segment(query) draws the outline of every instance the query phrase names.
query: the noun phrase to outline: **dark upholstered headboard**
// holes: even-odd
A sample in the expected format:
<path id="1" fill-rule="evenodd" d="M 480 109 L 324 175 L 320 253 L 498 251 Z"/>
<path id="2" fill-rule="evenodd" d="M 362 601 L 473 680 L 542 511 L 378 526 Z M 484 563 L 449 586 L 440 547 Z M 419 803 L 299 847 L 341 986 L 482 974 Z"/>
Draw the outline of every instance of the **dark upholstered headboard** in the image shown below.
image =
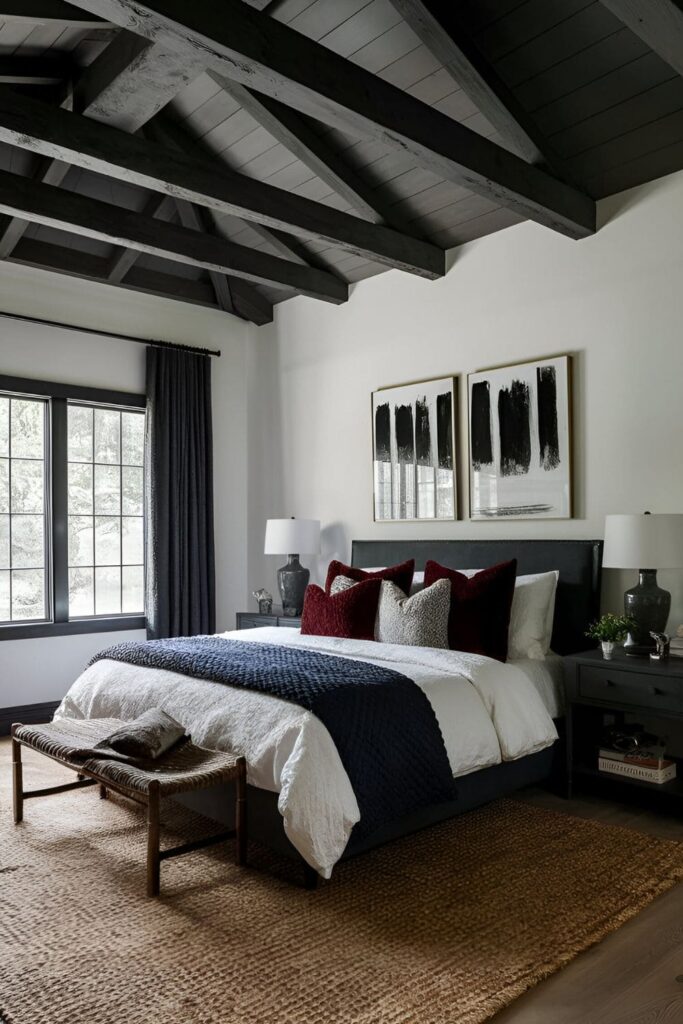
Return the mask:
<path id="1" fill-rule="evenodd" d="M 584 635 L 587 625 L 599 612 L 602 541 L 579 540 L 353 540 L 352 545 L 352 565 L 359 567 L 377 567 L 390 565 L 415 557 L 416 571 L 423 571 L 426 560 L 432 559 L 452 568 L 479 569 L 516 557 L 518 575 L 555 570 L 559 571 L 552 645 L 552 649 L 559 654 L 568 654 L 586 649 L 589 643 Z"/>

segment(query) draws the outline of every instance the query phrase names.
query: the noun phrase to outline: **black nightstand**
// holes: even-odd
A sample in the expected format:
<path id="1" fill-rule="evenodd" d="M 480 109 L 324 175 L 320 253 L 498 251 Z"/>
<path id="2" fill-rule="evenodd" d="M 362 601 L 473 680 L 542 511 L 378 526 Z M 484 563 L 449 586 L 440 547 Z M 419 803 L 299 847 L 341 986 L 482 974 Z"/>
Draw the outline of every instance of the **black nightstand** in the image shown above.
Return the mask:
<path id="1" fill-rule="evenodd" d="M 615 725 L 636 720 L 661 734 L 667 735 L 667 728 L 683 721 L 683 659 L 673 658 L 662 663 L 629 657 L 618 649 L 611 660 L 604 660 L 599 649 L 565 657 L 566 715 L 566 774 L 567 798 L 571 797 L 574 780 L 619 786 L 636 787 L 683 800 L 683 761 L 678 761 L 678 775 L 675 779 L 662 785 L 608 774 L 597 769 L 598 751 L 606 715 L 610 715 Z"/>
<path id="2" fill-rule="evenodd" d="M 281 607 L 274 607 L 271 614 L 265 615 L 258 612 L 236 612 L 236 630 L 257 628 L 266 626 L 299 628 L 301 624 L 301 620 L 300 616 L 283 616 Z"/>

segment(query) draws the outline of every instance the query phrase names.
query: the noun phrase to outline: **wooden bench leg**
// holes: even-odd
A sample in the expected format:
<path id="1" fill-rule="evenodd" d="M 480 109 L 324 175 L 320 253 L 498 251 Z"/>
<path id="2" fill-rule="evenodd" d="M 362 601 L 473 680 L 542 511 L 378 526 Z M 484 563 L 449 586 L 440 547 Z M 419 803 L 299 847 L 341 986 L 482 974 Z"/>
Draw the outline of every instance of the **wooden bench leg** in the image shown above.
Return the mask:
<path id="1" fill-rule="evenodd" d="M 243 866 L 246 862 L 247 854 L 247 813 L 246 790 L 246 760 L 242 757 L 239 762 L 239 772 L 236 782 L 236 811 L 235 815 L 236 827 L 236 863 Z"/>
<path id="2" fill-rule="evenodd" d="M 105 785 L 103 784 L 99 784 L 99 795 L 100 799 L 107 799 L 107 789 Z"/>
<path id="3" fill-rule="evenodd" d="M 148 829 L 147 852 L 147 897 L 159 896 L 160 884 L 159 815 L 159 780 L 152 780 L 149 785 L 148 802 Z"/>
<path id="4" fill-rule="evenodd" d="M 22 769 L 21 746 L 20 742 L 15 738 L 15 733 L 20 727 L 20 723 L 16 723 L 11 726 L 12 742 L 13 784 L 13 812 L 15 825 L 19 823 L 23 820 L 23 774 Z"/>

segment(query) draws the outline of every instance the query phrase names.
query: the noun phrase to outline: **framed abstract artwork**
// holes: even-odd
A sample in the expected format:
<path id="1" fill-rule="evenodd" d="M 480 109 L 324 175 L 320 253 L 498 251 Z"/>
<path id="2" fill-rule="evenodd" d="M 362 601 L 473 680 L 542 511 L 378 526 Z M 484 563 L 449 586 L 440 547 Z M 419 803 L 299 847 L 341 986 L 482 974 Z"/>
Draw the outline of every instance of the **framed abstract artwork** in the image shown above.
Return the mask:
<path id="1" fill-rule="evenodd" d="M 380 389 L 372 394 L 374 493 L 374 517 L 376 521 L 453 520 L 457 515 L 455 420 L 456 393 L 454 376 Z"/>
<path id="2" fill-rule="evenodd" d="M 498 519 L 545 519 L 570 518 L 572 514 L 571 428 L 571 357 L 559 356 L 468 374 L 470 518 L 479 520 Z"/>

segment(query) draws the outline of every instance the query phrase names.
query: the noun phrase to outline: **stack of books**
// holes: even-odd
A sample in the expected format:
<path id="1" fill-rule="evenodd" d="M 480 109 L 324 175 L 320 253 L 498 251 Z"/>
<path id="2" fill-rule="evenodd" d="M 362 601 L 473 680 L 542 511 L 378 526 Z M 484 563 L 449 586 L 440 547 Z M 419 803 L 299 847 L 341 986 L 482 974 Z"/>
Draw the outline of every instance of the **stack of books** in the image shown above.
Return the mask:
<path id="1" fill-rule="evenodd" d="M 666 757 L 663 745 L 654 745 L 648 748 L 638 748 L 635 752 L 627 753 L 607 747 L 599 748 L 598 767 L 600 771 L 624 777 L 661 785 L 675 779 L 677 766 L 675 761 Z"/>
<path id="2" fill-rule="evenodd" d="M 671 638 L 670 643 L 670 656 L 675 657 L 683 658 L 683 636 L 678 636 L 678 635 Z"/>

